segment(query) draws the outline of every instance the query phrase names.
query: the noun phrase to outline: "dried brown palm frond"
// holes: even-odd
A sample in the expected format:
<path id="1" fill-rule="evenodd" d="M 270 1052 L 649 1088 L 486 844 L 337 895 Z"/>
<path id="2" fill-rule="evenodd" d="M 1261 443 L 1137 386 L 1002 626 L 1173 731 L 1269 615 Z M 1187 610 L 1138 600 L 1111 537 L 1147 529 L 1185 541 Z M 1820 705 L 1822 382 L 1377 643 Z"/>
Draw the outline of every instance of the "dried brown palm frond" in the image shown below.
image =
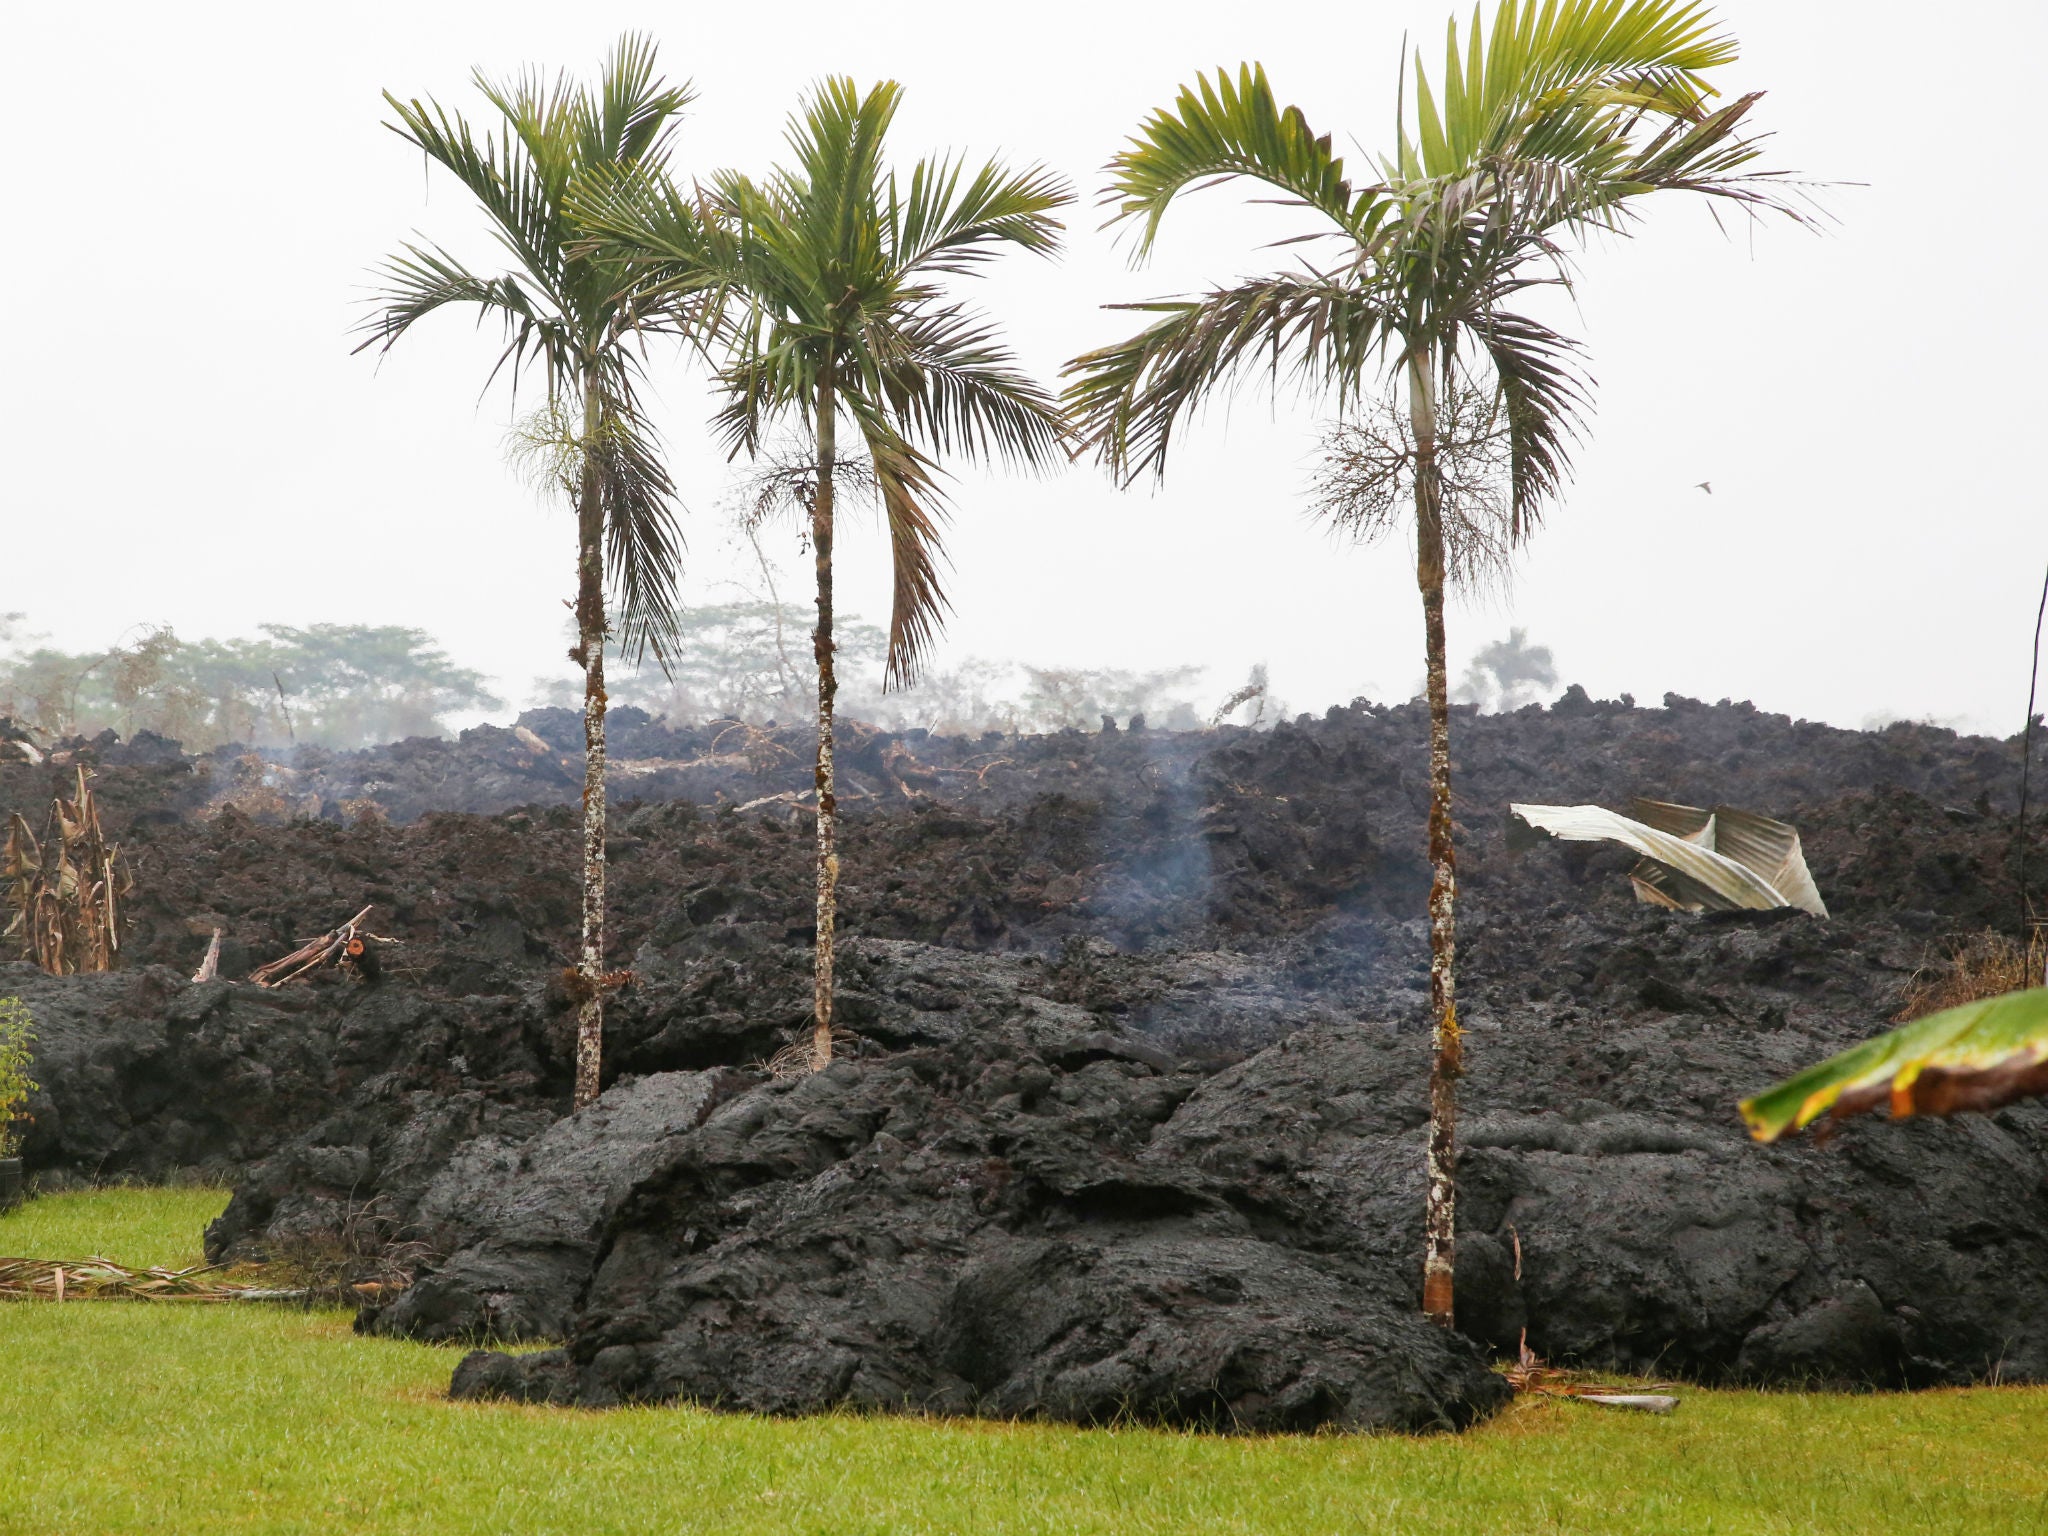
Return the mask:
<path id="1" fill-rule="evenodd" d="M 797 516 L 800 528 L 808 533 L 808 520 L 815 508 L 818 479 L 817 456 L 808 444 L 782 444 L 760 454 L 736 487 L 734 498 L 741 530 L 750 536 L 786 516 Z M 879 504 L 880 486 L 871 463 L 857 454 L 835 459 L 832 470 L 835 505 L 851 501 L 871 506 Z"/>
<path id="2" fill-rule="evenodd" d="M 56 798 L 40 841 L 20 814 L 12 815 L 4 845 L 0 845 L 0 881 L 5 881 L 5 906 L 11 914 L 3 936 L 20 939 L 22 956 L 53 975 L 111 970 L 119 948 L 120 905 L 134 885 L 117 847 L 106 840 L 85 767 L 78 766 L 74 799 Z"/>
<path id="3" fill-rule="evenodd" d="M 293 1268 L 287 1276 L 303 1283 L 262 1285 L 220 1279 L 224 1265 L 203 1265 L 182 1269 L 133 1267 L 100 1257 L 66 1260 L 0 1258 L 0 1301 L 49 1301 L 134 1300 L 156 1302 L 274 1302 L 355 1304 L 385 1296 L 408 1285 L 421 1257 L 408 1251 L 384 1264 L 371 1279 L 360 1279 L 360 1264 L 344 1273 L 303 1275 Z"/>
<path id="4" fill-rule="evenodd" d="M 75 1260 L 0 1258 L 0 1300 L 92 1300 L 105 1299 L 222 1301 L 281 1298 L 293 1293 L 217 1280 L 220 1266 L 204 1265 L 181 1269 L 131 1267 L 99 1256 Z"/>
<path id="5" fill-rule="evenodd" d="M 829 1060 L 820 1061 L 814 1034 L 807 1029 L 801 1038 L 783 1047 L 759 1067 L 773 1079 L 781 1080 L 805 1076 L 825 1065 L 829 1065 Z M 859 1037 L 849 1030 L 835 1026 L 832 1030 L 831 1037 L 834 1054 L 857 1045 Z"/>
<path id="6" fill-rule="evenodd" d="M 439 1262 L 447 1256 L 419 1236 L 419 1230 L 396 1216 L 384 1195 L 351 1204 L 333 1225 L 263 1240 L 258 1274 L 273 1286 L 301 1292 L 311 1299 L 349 1301 L 389 1295 L 408 1287 L 422 1268 Z"/>
<path id="7" fill-rule="evenodd" d="M 711 754 L 733 753 L 744 756 L 756 777 L 764 777 L 784 762 L 795 758 L 795 751 L 779 741 L 768 731 L 743 721 L 733 721 L 721 728 L 712 741 Z"/>
<path id="8" fill-rule="evenodd" d="M 1434 466 L 1440 486 L 1447 583 L 1456 586 L 1485 588 L 1504 582 L 1520 533 L 1514 514 L 1512 487 L 1512 439 L 1508 410 L 1498 392 L 1460 374 L 1440 393 Z M 1310 486 L 1310 512 L 1362 544 L 1403 526 L 1413 514 L 1417 451 L 1411 414 L 1405 401 L 1390 392 L 1336 422 L 1322 434 L 1320 464 Z"/>
<path id="9" fill-rule="evenodd" d="M 1664 1413 L 1674 1400 L 1661 1395 L 1675 1384 L 1667 1382 L 1632 1383 L 1620 1386 L 1600 1383 L 1586 1373 L 1553 1366 L 1542 1360 L 1528 1345 L 1525 1328 L 1519 1340 L 1517 1359 L 1504 1370 L 1505 1378 L 1518 1394 L 1525 1394 L 1577 1398 Z"/>
<path id="10" fill-rule="evenodd" d="M 1269 689 L 1268 673 L 1264 663 L 1258 663 L 1251 668 L 1246 682 L 1225 698 L 1211 717 L 1211 727 L 1221 726 L 1235 710 L 1254 700 L 1258 701 L 1258 707 L 1249 723 L 1254 729 L 1263 721 Z"/>

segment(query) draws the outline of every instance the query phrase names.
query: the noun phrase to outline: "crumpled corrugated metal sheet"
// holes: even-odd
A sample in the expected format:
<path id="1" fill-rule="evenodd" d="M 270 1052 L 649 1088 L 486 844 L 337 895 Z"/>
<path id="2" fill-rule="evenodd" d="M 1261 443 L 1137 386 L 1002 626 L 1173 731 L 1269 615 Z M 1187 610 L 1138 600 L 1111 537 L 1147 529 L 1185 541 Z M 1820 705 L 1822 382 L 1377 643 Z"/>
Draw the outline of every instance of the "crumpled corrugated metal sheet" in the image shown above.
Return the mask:
<path id="1" fill-rule="evenodd" d="M 1635 850 L 1643 859 L 1631 876 L 1641 900 L 1682 910 L 1761 910 L 1791 906 L 1825 918 L 1828 912 L 1808 871 L 1796 828 L 1772 818 L 1725 805 L 1706 809 L 1638 798 L 1632 804 L 1633 818 L 1599 806 L 1510 805 L 1511 814 L 1536 831 L 1568 841 L 1612 841 Z"/>

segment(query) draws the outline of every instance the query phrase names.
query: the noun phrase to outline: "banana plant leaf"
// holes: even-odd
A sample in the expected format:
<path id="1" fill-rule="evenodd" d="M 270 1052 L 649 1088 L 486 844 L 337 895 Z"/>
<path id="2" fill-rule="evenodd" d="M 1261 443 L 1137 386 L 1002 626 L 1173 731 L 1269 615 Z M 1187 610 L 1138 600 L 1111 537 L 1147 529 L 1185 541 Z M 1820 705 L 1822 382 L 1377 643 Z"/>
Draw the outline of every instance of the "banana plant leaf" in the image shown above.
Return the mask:
<path id="1" fill-rule="evenodd" d="M 2048 987 L 2037 987 L 1967 1004 L 1923 1017 L 1814 1065 L 1738 1106 L 1756 1141 L 1768 1143 L 1800 1130 L 1824 1114 L 1837 1121 L 1887 1104 L 1894 1119 L 1917 1114 L 1945 1115 L 1964 1110 L 1984 1111 L 2048 1091 Z"/>

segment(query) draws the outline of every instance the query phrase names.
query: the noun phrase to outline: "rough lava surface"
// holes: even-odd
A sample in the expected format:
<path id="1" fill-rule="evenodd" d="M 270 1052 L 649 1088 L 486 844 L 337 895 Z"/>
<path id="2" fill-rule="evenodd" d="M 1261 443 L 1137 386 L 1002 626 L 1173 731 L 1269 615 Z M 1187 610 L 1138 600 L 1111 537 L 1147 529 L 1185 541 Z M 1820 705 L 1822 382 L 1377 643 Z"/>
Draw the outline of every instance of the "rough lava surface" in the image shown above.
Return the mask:
<path id="1" fill-rule="evenodd" d="M 1866 734 L 1675 698 L 1652 710 L 1569 694 L 1552 708 L 1453 721 L 1461 866 L 1461 1013 L 1467 1025 L 1456 1334 L 1418 1318 L 1426 1025 L 1425 719 L 1418 707 L 1355 706 L 1260 733 L 1121 730 L 973 741 L 853 731 L 843 902 L 842 1020 L 859 1038 L 826 1073 L 777 1081 L 760 1064 L 808 1021 L 807 735 L 722 725 L 681 732 L 620 712 L 612 959 L 636 977 L 607 1014 L 607 1093 L 569 1117 L 571 1008 L 559 985 L 576 929 L 573 715 L 355 754 L 185 756 L 168 742 L 77 742 L 139 879 L 122 972 L 68 980 L 0 964 L 0 991 L 28 1001 L 43 1035 L 29 1161 L 45 1180 L 208 1171 L 236 1186 L 208 1252 L 254 1254 L 367 1230 L 431 1253 L 415 1285 L 358 1320 L 366 1330 L 460 1343 L 551 1340 L 542 1353 L 471 1353 L 455 1371 L 455 1392 L 596 1405 L 684 1398 L 770 1413 L 862 1407 L 1263 1428 L 1462 1425 L 1504 1399 L 1488 1358 L 1527 1342 L 1548 1359 L 1727 1380 L 1895 1385 L 2048 1378 L 2048 1110 L 2033 1104 L 1951 1121 L 1853 1121 L 1825 1144 L 1750 1145 L 1735 1100 L 1886 1025 L 1909 979 L 1957 937 L 2013 921 L 2017 745 L 1908 724 Z M 1635 904 L 1620 853 L 1560 845 L 1507 851 L 1510 800 L 1623 804 L 1635 794 L 1746 805 L 1794 821 L 1832 914 L 1678 915 Z M 233 977 L 373 901 L 390 946 L 378 985 L 329 978 L 279 991 L 186 980 L 215 926 Z M 35 812 L 71 765 L 0 763 L 0 808 Z"/>

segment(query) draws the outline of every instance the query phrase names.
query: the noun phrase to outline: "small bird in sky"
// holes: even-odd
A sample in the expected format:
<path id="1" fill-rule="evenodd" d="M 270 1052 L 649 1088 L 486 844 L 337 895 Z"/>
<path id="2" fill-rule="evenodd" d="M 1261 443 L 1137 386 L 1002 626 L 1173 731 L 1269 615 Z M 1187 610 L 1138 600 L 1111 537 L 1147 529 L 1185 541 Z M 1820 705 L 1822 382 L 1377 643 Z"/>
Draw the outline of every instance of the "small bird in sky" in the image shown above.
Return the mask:
<path id="1" fill-rule="evenodd" d="M 1696 483 L 1698 488 L 1710 495 L 1713 494 L 1711 484 L 1708 480 Z"/>

